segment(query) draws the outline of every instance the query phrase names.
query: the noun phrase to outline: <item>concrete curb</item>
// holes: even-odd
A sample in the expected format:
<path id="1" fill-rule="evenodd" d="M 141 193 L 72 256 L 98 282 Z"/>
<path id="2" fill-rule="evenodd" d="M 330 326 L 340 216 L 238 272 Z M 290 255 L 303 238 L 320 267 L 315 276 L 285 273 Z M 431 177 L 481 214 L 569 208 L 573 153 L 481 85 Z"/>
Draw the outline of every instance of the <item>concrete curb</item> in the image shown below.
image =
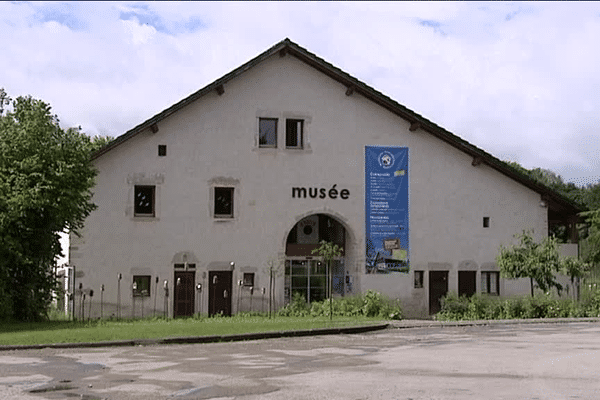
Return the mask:
<path id="1" fill-rule="evenodd" d="M 472 320 L 450 321 L 418 320 L 409 320 L 391 321 L 389 322 L 390 328 L 397 329 L 424 328 L 441 327 L 481 326 L 510 325 L 543 324 L 576 323 L 600 323 L 600 318 L 541 318 L 539 319 L 516 319 L 494 320 Z"/>
<path id="2" fill-rule="evenodd" d="M 133 346 L 143 346 L 173 344 L 191 344 L 256 340 L 276 338 L 342 334 L 354 334 L 382 330 L 389 327 L 388 323 L 383 324 L 332 328 L 321 328 L 305 330 L 287 331 L 279 331 L 239 334 L 225 335 L 182 337 L 172 337 L 160 339 L 138 339 L 118 341 L 89 342 L 75 343 L 62 343 L 31 345 L 0 345 L 0 351 L 23 350 L 51 348 L 55 349 L 78 348 L 116 347 Z"/>

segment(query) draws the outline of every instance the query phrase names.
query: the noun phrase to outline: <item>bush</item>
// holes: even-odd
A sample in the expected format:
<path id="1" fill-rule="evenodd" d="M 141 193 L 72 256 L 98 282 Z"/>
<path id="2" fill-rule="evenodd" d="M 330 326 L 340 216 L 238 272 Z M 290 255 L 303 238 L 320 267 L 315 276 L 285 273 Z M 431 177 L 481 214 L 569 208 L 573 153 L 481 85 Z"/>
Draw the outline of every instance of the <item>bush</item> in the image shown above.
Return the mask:
<path id="1" fill-rule="evenodd" d="M 587 291 L 583 294 L 581 303 L 583 316 L 590 317 L 600 317 L 600 292 L 599 288 L 594 290 Z"/>
<path id="2" fill-rule="evenodd" d="M 285 316 L 291 316 L 302 317 L 306 316 L 310 314 L 310 309 L 307 303 L 305 298 L 302 294 L 294 291 L 292 301 L 283 308 L 279 310 L 278 315 Z"/>
<path id="3" fill-rule="evenodd" d="M 600 290 L 587 293 L 580 303 L 568 298 L 564 299 L 556 298 L 547 294 L 543 295 L 506 299 L 479 294 L 473 296 L 469 298 L 464 296 L 459 297 L 456 293 L 450 291 L 442 300 L 442 310 L 434 317 L 438 320 L 474 320 L 552 318 L 585 317 L 600 317 Z"/>
<path id="4" fill-rule="evenodd" d="M 334 316 L 343 316 L 347 317 L 356 316 L 376 317 L 388 319 L 401 319 L 403 314 L 399 300 L 393 301 L 377 292 L 369 290 L 363 295 L 337 298 L 333 299 L 331 306 Z M 319 302 L 311 302 L 310 309 L 303 295 L 299 293 L 294 293 L 292 301 L 277 313 L 282 316 L 330 316 L 330 298 Z"/>

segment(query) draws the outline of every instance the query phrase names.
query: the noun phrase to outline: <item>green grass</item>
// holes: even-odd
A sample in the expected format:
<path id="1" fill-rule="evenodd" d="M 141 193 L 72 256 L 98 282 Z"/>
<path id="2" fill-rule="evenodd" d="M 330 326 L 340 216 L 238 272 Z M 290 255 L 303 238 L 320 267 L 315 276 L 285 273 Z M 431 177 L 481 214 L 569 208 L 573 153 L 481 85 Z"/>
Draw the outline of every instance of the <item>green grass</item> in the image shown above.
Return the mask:
<path id="1" fill-rule="evenodd" d="M 173 337 L 222 335 L 277 331 L 300 330 L 333 327 L 353 326 L 379 323 L 382 319 L 359 317 L 337 317 L 331 322 L 328 317 L 284 317 L 278 316 L 271 319 L 260 316 L 236 316 L 229 318 L 194 318 L 165 320 L 156 318 L 143 320 L 113 321 L 108 320 L 85 322 L 61 321 L 52 321 L 36 323 L 6 323 L 0 324 L 0 345 L 21 345 L 92 342 L 140 339 L 153 339 Z"/>

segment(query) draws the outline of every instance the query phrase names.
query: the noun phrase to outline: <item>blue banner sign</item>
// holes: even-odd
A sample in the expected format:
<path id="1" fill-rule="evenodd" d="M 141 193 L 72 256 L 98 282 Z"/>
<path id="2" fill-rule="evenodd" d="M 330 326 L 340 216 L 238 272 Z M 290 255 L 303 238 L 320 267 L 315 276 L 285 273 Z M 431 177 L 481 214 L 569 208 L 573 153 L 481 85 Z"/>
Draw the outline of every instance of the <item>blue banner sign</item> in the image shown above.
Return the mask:
<path id="1" fill-rule="evenodd" d="M 409 272 L 409 235 L 408 184 L 409 180 L 408 169 L 408 148 L 391 146 L 365 146 L 365 159 L 366 255 L 366 273 L 374 273 Z"/>

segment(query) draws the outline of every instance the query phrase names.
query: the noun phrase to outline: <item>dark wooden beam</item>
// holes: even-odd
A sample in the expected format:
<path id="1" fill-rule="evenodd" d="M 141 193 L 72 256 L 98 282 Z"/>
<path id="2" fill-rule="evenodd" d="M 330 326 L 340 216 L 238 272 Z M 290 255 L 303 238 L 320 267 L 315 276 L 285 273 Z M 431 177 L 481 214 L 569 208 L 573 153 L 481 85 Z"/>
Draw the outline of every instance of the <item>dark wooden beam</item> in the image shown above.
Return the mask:
<path id="1" fill-rule="evenodd" d="M 158 125 L 155 123 L 150 126 L 151 133 L 152 132 L 154 134 L 158 132 L 159 130 Z"/>
<path id="2" fill-rule="evenodd" d="M 352 86 L 351 86 L 347 87 L 346 93 L 345 91 L 346 96 L 351 96 L 354 92 L 354 87 Z"/>
<path id="3" fill-rule="evenodd" d="M 421 125 L 420 123 L 415 121 L 416 122 L 411 122 L 411 124 L 409 130 L 409 131 L 414 132 L 420 129 Z"/>
<path id="4" fill-rule="evenodd" d="M 477 166 L 483 163 L 483 158 L 479 157 L 474 157 L 472 162 L 472 166 Z"/>
<path id="5" fill-rule="evenodd" d="M 285 57 L 287 53 L 286 48 L 284 48 L 279 51 L 279 56 L 281 57 Z"/>
<path id="6" fill-rule="evenodd" d="M 224 86 L 221 84 L 216 87 L 216 90 L 219 96 L 223 94 L 224 92 Z"/>

